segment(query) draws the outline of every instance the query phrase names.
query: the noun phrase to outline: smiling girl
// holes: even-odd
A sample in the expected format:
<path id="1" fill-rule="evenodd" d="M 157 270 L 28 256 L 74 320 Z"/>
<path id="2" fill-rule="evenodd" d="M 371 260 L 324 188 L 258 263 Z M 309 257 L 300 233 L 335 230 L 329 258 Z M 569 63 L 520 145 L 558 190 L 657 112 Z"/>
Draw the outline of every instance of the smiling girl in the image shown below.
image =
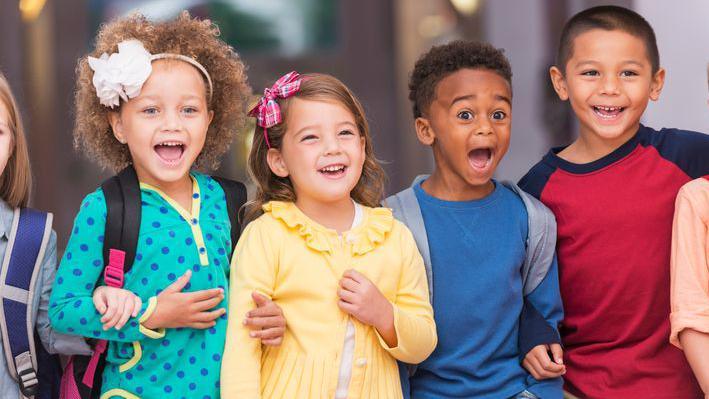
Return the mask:
<path id="1" fill-rule="evenodd" d="M 230 309 L 222 376 L 222 396 L 232 398 L 401 398 L 402 394 L 396 360 L 417 363 L 425 359 L 436 346 L 436 334 L 423 263 L 410 231 L 394 219 L 390 210 L 378 207 L 383 192 L 383 171 L 374 157 L 369 130 L 362 107 L 347 87 L 331 76 L 314 74 L 301 77 L 293 71 L 277 81 L 252 112 L 263 130 L 257 128 L 249 160 L 250 171 L 259 189 L 250 209 L 252 215 L 263 214 L 248 225 L 238 243 L 232 263 Z M 270 297 L 288 316 L 288 323 L 281 348 L 263 348 L 258 341 L 249 340 L 249 330 L 241 324 L 239 309 L 253 307 L 250 293 L 255 290 Z"/>

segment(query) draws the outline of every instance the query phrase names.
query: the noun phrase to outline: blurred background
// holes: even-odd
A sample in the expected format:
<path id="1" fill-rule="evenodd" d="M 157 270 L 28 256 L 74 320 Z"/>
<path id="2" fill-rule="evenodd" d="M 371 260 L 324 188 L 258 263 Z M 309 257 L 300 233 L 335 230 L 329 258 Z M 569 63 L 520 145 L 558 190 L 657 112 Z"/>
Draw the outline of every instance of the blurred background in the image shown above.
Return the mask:
<path id="1" fill-rule="evenodd" d="M 7 76 L 22 109 L 28 137 L 35 181 L 32 206 L 54 212 L 60 249 L 64 244 L 81 199 L 110 175 L 75 151 L 72 144 L 74 72 L 77 59 L 91 50 L 94 33 L 103 22 L 138 11 L 156 20 L 171 18 L 185 8 L 196 16 L 213 19 L 220 27 L 223 39 L 235 48 L 249 68 L 250 83 L 257 94 L 278 77 L 291 70 L 330 73 L 341 79 L 356 93 L 365 106 L 372 128 L 377 156 L 384 161 L 389 178 L 388 191 L 392 193 L 408 185 L 415 175 L 432 171 L 431 151 L 416 142 L 406 80 L 417 58 L 431 46 L 460 38 L 485 40 L 505 50 L 512 63 L 514 76 L 513 136 L 510 150 L 497 172 L 498 179 L 517 180 L 551 147 L 573 141 L 575 128 L 569 107 L 557 99 L 548 80 L 548 68 L 553 62 L 560 30 L 568 17 L 585 8 L 601 4 L 614 4 L 632 8 L 649 20 L 657 34 L 662 64 L 669 72 L 661 100 L 651 105 L 642 122 L 654 127 L 670 126 L 709 132 L 707 69 L 709 54 L 709 0 L 658 1 L 526 0 L 0 0 L 0 68 Z M 217 174 L 246 181 L 245 160 L 253 124 L 240 134 Z"/>

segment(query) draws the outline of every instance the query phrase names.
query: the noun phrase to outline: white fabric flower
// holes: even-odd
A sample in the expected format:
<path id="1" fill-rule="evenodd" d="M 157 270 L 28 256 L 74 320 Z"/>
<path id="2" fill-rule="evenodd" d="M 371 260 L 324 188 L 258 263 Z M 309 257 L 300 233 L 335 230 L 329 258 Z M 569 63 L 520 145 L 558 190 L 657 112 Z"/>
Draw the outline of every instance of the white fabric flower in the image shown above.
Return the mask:
<path id="1" fill-rule="evenodd" d="M 118 44 L 118 52 L 110 55 L 103 53 L 100 58 L 88 57 L 88 64 L 94 72 L 92 81 L 101 104 L 111 108 L 120 104 L 120 99 L 126 100 L 138 96 L 143 85 L 152 71 L 151 60 L 151 54 L 145 49 L 140 41 L 134 39 L 124 41 Z"/>

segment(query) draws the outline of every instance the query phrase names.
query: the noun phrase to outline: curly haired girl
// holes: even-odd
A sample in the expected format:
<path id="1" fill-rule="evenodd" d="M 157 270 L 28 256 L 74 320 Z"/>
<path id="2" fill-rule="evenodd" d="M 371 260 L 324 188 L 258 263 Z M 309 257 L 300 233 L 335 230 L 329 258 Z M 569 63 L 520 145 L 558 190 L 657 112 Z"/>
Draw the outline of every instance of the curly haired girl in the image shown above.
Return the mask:
<path id="1" fill-rule="evenodd" d="M 50 321 L 59 331 L 109 341 L 101 390 L 103 398 L 172 397 L 219 398 L 219 375 L 226 328 L 226 294 L 231 240 L 225 193 L 214 179 L 193 169 L 214 167 L 245 118 L 245 102 L 250 92 L 243 64 L 231 47 L 218 39 L 218 29 L 208 21 L 199 21 L 185 13 L 171 21 L 154 23 L 138 15 L 106 24 L 99 32 L 94 53 L 79 60 L 77 75 L 75 145 L 103 167 L 116 171 L 131 165 L 140 183 L 141 221 L 135 260 L 131 269 L 125 275 L 125 289 L 104 286 L 102 250 L 107 208 L 105 194 L 101 188 L 86 196 L 75 220 L 74 229 L 58 271 L 50 307 Z M 263 301 L 269 317 L 265 319 L 272 332 L 283 331 L 285 321 L 276 305 Z"/>

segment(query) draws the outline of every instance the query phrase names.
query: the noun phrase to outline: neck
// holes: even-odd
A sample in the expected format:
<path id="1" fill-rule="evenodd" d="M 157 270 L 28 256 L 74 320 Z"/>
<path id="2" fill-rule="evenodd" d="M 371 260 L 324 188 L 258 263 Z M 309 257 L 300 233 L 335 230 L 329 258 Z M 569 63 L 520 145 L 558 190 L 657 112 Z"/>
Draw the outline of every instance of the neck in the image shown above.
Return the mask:
<path id="1" fill-rule="evenodd" d="M 620 135 L 614 138 L 609 139 L 600 137 L 592 132 L 588 132 L 582 128 L 578 138 L 570 145 L 557 155 L 570 162 L 582 164 L 592 162 L 602 158 L 615 151 L 633 137 L 639 129 L 639 121 Z"/>
<path id="2" fill-rule="evenodd" d="M 299 195 L 294 204 L 307 216 L 311 219 L 327 228 L 332 229 L 340 233 L 350 229 L 354 218 L 354 204 L 351 198 L 347 197 L 336 201 L 328 202 L 316 201 Z"/>
<path id="3" fill-rule="evenodd" d="M 192 181 L 189 173 L 177 180 L 168 182 L 157 180 L 140 172 L 136 167 L 136 171 L 139 181 L 148 184 L 157 188 L 177 203 L 186 210 L 191 213 L 192 199 Z"/>
<path id="4" fill-rule="evenodd" d="M 447 201 L 468 201 L 481 199 L 486 197 L 494 191 L 494 183 L 490 180 L 480 185 L 471 185 L 462 178 L 451 171 L 445 173 L 437 166 L 432 175 L 422 183 L 422 187 L 426 193 L 436 198 Z"/>

